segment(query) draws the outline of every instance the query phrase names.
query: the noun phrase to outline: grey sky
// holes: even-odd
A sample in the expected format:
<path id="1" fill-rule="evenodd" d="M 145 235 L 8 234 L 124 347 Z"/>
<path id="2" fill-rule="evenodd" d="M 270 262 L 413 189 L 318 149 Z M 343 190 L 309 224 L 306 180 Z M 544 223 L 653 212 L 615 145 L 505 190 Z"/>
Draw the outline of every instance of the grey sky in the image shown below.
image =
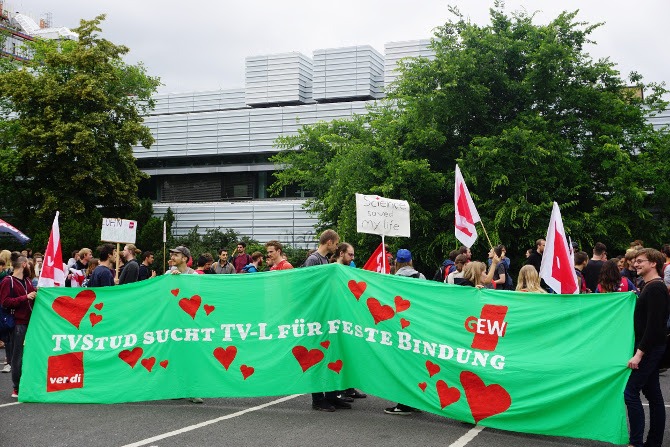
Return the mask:
<path id="1" fill-rule="evenodd" d="M 310 57 L 315 49 L 370 44 L 383 54 L 385 42 L 420 39 L 432 36 L 431 30 L 449 19 L 448 4 L 458 6 L 462 13 L 478 24 L 488 23 L 488 11 L 494 0 L 451 0 L 445 1 L 423 0 L 342 0 L 331 2 L 312 0 L 248 1 L 242 2 L 199 0 L 188 1 L 156 0 L 116 1 L 84 0 L 3 0 L 8 9 L 30 14 L 37 19 L 43 12 L 51 12 L 54 26 L 76 27 L 81 18 L 90 19 L 101 13 L 107 13 L 107 19 L 103 25 L 103 36 L 114 42 L 127 45 L 132 51 L 126 60 L 132 62 L 143 61 L 152 75 L 159 76 L 164 84 L 159 91 L 164 93 L 242 87 L 244 83 L 244 60 L 246 56 L 299 51 Z M 666 57 L 667 21 L 670 16 L 670 0 L 639 0 L 635 2 L 620 2 L 609 0 L 527 0 L 506 2 L 507 11 L 523 9 L 529 12 L 537 11 L 536 22 L 545 23 L 563 11 L 580 9 L 579 20 L 606 23 L 592 35 L 599 45 L 587 49 L 595 57 L 609 56 L 625 76 L 633 69 L 642 74 L 646 81 L 670 81 L 670 60 Z"/>

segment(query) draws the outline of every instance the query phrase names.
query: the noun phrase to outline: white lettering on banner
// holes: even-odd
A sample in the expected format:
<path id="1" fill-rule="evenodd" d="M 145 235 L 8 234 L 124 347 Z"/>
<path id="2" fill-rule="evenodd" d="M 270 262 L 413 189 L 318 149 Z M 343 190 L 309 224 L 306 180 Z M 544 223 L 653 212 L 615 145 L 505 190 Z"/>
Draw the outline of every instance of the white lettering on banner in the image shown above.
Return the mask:
<path id="1" fill-rule="evenodd" d="M 505 329 L 507 324 L 506 322 L 502 322 L 495 320 L 477 319 L 476 331 L 478 334 L 482 334 L 497 335 L 501 337 L 504 336 Z"/>
<path id="2" fill-rule="evenodd" d="M 141 338 L 134 334 L 95 336 L 91 334 L 52 334 L 53 351 L 85 351 L 90 350 L 101 351 L 105 350 L 120 351 L 137 345 L 139 340 L 142 345 L 151 345 L 155 343 L 209 343 L 219 341 L 231 342 L 235 341 L 285 339 L 296 339 L 334 334 L 341 334 L 359 339 L 369 343 L 375 343 L 422 356 L 478 367 L 491 367 L 498 370 L 504 369 L 506 356 L 477 350 L 473 348 L 455 347 L 448 344 L 417 339 L 407 332 L 401 331 L 393 333 L 375 328 L 367 327 L 346 320 L 338 319 L 329 320 L 324 323 L 307 321 L 303 318 L 297 318 L 290 324 L 279 324 L 273 332 L 266 323 L 222 323 L 219 328 L 176 328 L 147 331 L 141 334 Z M 507 323 L 479 318 L 474 325 L 474 317 L 472 323 L 477 333 L 503 336 Z M 59 384 L 66 382 L 58 382 L 61 378 L 56 377 L 52 383 Z"/>
<path id="3" fill-rule="evenodd" d="M 410 208 L 407 201 L 383 198 L 379 196 L 370 195 L 356 194 L 357 231 L 363 233 L 375 234 L 387 236 L 393 236 L 410 237 L 410 222 L 409 218 Z"/>

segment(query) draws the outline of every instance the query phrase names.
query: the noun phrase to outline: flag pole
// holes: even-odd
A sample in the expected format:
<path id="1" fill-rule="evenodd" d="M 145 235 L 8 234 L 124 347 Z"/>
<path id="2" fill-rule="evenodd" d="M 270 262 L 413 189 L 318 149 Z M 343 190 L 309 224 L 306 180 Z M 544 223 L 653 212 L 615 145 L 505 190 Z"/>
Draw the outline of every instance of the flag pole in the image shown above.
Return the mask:
<path id="1" fill-rule="evenodd" d="M 163 242 L 164 246 L 163 253 L 163 270 L 165 273 L 166 269 L 166 222 L 164 219 L 163 226 Z"/>
<path id="2" fill-rule="evenodd" d="M 382 239 L 382 274 L 386 274 L 386 270 L 385 272 L 386 266 L 386 260 L 385 243 L 384 234 L 381 235 Z"/>
<path id="3" fill-rule="evenodd" d="M 491 249 L 493 249 L 493 246 L 490 240 L 485 228 L 482 220 L 479 221 L 479 222 L 481 225 L 488 242 Z"/>

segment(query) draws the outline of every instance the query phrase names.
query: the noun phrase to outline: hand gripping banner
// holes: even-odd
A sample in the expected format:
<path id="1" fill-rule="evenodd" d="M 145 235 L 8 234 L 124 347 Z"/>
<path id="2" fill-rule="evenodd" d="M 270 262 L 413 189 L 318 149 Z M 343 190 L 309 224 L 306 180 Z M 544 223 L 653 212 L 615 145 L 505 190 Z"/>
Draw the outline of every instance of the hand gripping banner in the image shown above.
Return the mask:
<path id="1" fill-rule="evenodd" d="M 40 288 L 27 334 L 20 397 L 21 402 L 110 403 L 191 397 L 253 397 L 359 388 L 365 392 L 450 418 L 511 431 L 592 439 L 622 444 L 628 440 L 623 393 L 629 372 L 625 365 L 633 350 L 633 315 L 635 300 L 633 293 L 572 295 L 568 296 L 485 290 L 378 274 L 335 264 L 251 275 L 169 275 L 122 286 L 86 289 Z M 229 294 L 229 290 L 244 290 L 243 294 Z"/>

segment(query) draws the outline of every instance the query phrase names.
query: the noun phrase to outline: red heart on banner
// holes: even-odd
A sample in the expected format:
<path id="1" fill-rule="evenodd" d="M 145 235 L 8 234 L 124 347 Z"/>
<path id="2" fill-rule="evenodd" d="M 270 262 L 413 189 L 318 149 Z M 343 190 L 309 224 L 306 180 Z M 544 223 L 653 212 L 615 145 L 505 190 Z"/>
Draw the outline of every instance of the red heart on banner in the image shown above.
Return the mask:
<path id="1" fill-rule="evenodd" d="M 104 303 L 100 302 L 102 303 L 95 304 L 94 307 L 98 310 L 102 310 L 102 309 L 104 305 Z"/>
<path id="2" fill-rule="evenodd" d="M 343 364 L 342 360 L 336 360 L 338 361 L 328 363 L 327 367 L 338 374 L 339 374 L 343 366 Z"/>
<path id="3" fill-rule="evenodd" d="M 458 401 L 460 398 L 460 392 L 457 388 L 448 386 L 447 383 L 439 379 L 436 383 L 436 388 L 440 403 L 440 407 L 443 409 L 447 406 Z"/>
<path id="4" fill-rule="evenodd" d="M 324 353 L 317 349 L 308 350 L 302 346 L 297 346 L 292 349 L 292 352 L 304 372 L 308 369 L 321 361 L 324 357 Z"/>
<path id="5" fill-rule="evenodd" d="M 425 391 L 427 387 L 427 383 L 426 382 L 422 382 L 418 384 L 419 388 L 423 391 L 425 392 Z"/>
<path id="6" fill-rule="evenodd" d="M 52 309 L 60 316 L 69 322 L 78 329 L 81 321 L 96 298 L 95 292 L 91 290 L 82 290 L 74 298 L 67 296 L 61 296 L 55 299 L 52 304 Z"/>
<path id="7" fill-rule="evenodd" d="M 213 354 L 214 356 L 224 367 L 227 370 L 232 363 L 237 353 L 237 348 L 234 346 L 230 346 L 227 348 L 218 347 L 214 349 Z"/>
<path id="8" fill-rule="evenodd" d="M 376 324 L 380 323 L 379 322 L 393 318 L 395 314 L 391 306 L 385 305 L 381 305 L 379 301 L 375 298 L 369 298 L 367 301 L 367 305 L 370 312 Z"/>
<path id="9" fill-rule="evenodd" d="M 328 349 L 330 345 L 330 341 L 323 341 L 325 342 L 321 342 L 320 345 L 326 349 Z"/>
<path id="10" fill-rule="evenodd" d="M 240 370 L 242 374 L 244 380 L 250 376 L 255 372 L 255 369 L 246 365 L 242 365 L 240 368 Z"/>
<path id="11" fill-rule="evenodd" d="M 147 371 L 151 372 L 152 369 L 155 364 L 156 360 L 155 357 L 148 357 L 150 358 L 142 359 L 141 362 L 142 366 L 144 366 L 147 370 Z"/>
<path id="12" fill-rule="evenodd" d="M 441 369 L 440 366 L 434 363 L 427 359 L 426 363 L 426 367 L 428 371 L 429 375 L 429 377 L 431 377 L 440 372 Z"/>
<path id="13" fill-rule="evenodd" d="M 193 295 L 190 299 L 186 298 L 182 298 L 179 302 L 179 306 L 189 315 L 194 319 L 197 312 L 201 304 L 201 297 L 198 295 Z"/>
<path id="14" fill-rule="evenodd" d="M 394 300 L 397 314 L 406 310 L 410 307 L 411 303 L 409 300 L 406 300 L 399 296 L 396 296 Z"/>
<path id="15" fill-rule="evenodd" d="M 206 314 L 207 315 L 208 315 L 215 310 L 215 306 L 210 305 L 206 304 L 205 303 L 204 307 L 203 307 Z"/>
<path id="16" fill-rule="evenodd" d="M 167 368 L 168 364 L 168 360 L 164 360 L 160 362 L 159 365 L 165 369 Z"/>
<path id="17" fill-rule="evenodd" d="M 349 280 L 351 281 L 348 281 L 348 287 L 349 289 L 353 294 L 358 301 L 363 294 L 367 286 L 368 285 L 364 282 L 357 282 L 353 280 Z"/>
<path id="18" fill-rule="evenodd" d="M 137 362 L 143 354 L 143 350 L 141 347 L 137 347 L 132 350 L 124 350 L 119 353 L 118 357 L 125 362 L 133 369 Z"/>
<path id="19" fill-rule="evenodd" d="M 460 375 L 460 380 L 464 390 L 471 412 L 476 423 L 486 418 L 506 411 L 511 406 L 511 398 L 508 392 L 501 386 L 497 384 L 493 384 L 486 386 L 479 376 L 474 373 L 467 371 L 463 371 Z"/>
<path id="20" fill-rule="evenodd" d="M 171 292 L 175 297 L 177 297 L 179 293 L 180 289 L 172 289 Z"/>
<path id="21" fill-rule="evenodd" d="M 410 321 L 403 318 L 400 319 L 401 328 L 404 329 L 410 325 Z"/>
<path id="22" fill-rule="evenodd" d="M 94 326 L 101 321 L 102 321 L 103 317 L 102 315 L 99 315 L 95 313 L 91 313 L 90 315 L 89 313 L 89 317 L 92 327 Z"/>

